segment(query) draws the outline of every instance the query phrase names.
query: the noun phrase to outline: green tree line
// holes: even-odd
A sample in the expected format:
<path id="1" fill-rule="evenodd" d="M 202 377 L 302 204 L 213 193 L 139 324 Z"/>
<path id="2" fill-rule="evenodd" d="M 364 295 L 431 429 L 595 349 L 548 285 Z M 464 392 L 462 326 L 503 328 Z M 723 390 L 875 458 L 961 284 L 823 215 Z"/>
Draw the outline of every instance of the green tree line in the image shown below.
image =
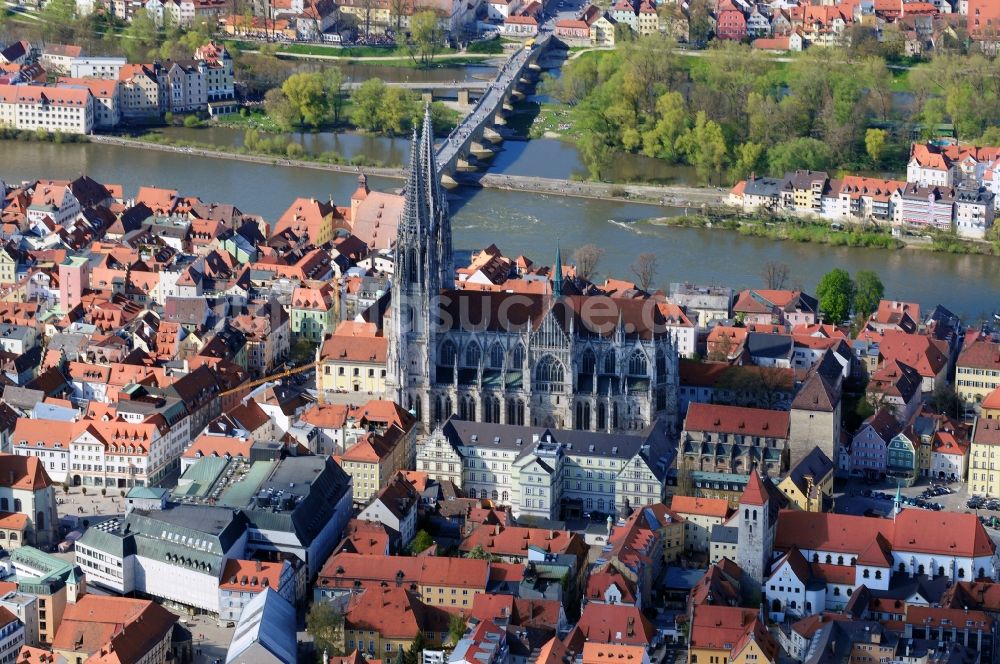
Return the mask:
<path id="1" fill-rule="evenodd" d="M 894 105 L 894 77 L 882 55 L 857 56 L 844 49 L 812 48 L 784 63 L 739 43 L 715 43 L 699 59 L 679 54 L 670 38 L 656 34 L 622 44 L 613 52 L 588 54 L 567 63 L 560 78 L 545 78 L 544 91 L 574 108 L 577 143 L 592 176 L 598 179 L 616 152 L 640 153 L 670 162 L 692 164 L 703 183 L 728 184 L 753 172 L 778 175 L 793 169 L 836 170 L 901 169 L 908 154 L 909 129 L 922 127 L 927 137 L 941 124 L 953 123 L 960 139 L 1000 142 L 1000 62 L 977 55 L 942 55 L 907 72 L 914 100 L 904 110 Z"/>

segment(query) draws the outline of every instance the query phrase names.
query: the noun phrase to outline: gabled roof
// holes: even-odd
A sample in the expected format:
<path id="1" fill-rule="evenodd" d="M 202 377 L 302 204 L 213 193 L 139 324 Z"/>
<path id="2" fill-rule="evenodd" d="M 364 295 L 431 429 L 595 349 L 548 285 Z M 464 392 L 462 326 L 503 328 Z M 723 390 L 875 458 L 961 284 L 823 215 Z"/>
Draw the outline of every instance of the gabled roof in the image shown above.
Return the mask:
<path id="1" fill-rule="evenodd" d="M 794 546 L 807 550 L 822 550 L 860 555 L 881 535 L 894 551 L 915 552 L 953 556 L 992 556 L 996 547 L 974 514 L 962 514 L 950 512 L 935 512 L 917 509 L 903 509 L 893 520 L 837 514 L 796 511 L 782 511 L 779 516 L 775 539 L 775 550 L 786 551 Z"/>
<path id="2" fill-rule="evenodd" d="M 671 510 L 675 511 L 683 516 L 688 514 L 712 517 L 724 519 L 728 516 L 731 510 L 727 500 L 719 498 L 700 498 L 678 495 L 674 495 L 671 500 Z"/>
<path id="3" fill-rule="evenodd" d="M 690 403 L 683 427 L 685 431 L 694 431 L 777 438 L 788 438 L 790 417 L 789 412 L 715 404 Z"/>

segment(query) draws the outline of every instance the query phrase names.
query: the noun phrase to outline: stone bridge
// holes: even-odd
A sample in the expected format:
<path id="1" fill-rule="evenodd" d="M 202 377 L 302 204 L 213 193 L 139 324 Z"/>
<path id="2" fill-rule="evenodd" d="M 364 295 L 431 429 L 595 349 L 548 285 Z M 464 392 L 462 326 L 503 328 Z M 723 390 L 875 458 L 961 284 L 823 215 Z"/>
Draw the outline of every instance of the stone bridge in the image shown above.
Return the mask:
<path id="1" fill-rule="evenodd" d="M 541 69 L 537 61 L 553 39 L 547 25 L 537 37 L 533 49 L 520 48 L 510 56 L 500 68 L 496 77 L 488 86 L 468 114 L 439 146 L 437 154 L 437 168 L 444 186 L 450 188 L 458 185 L 457 173 L 464 171 L 475 171 L 478 163 L 493 156 L 494 150 L 492 146 L 501 142 L 502 138 L 495 126 L 506 124 L 502 113 L 510 109 L 510 103 L 524 98 L 526 89 L 534 85 Z"/>
<path id="2" fill-rule="evenodd" d="M 406 89 L 419 92 L 425 100 L 446 98 L 451 99 L 457 99 L 459 106 L 468 107 L 472 99 L 476 99 L 488 90 L 493 83 L 493 80 L 466 80 L 464 81 L 442 82 L 385 82 L 386 86 Z M 357 90 L 364 82 L 349 82 L 344 85 L 345 90 Z"/>

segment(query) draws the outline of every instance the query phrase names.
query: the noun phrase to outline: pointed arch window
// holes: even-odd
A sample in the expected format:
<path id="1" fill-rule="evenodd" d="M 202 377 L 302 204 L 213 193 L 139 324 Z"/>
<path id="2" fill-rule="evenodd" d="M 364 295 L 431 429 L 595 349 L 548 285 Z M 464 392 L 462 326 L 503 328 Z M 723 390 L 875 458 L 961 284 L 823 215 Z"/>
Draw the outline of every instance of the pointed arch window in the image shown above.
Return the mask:
<path id="1" fill-rule="evenodd" d="M 519 342 L 511 352 L 510 367 L 514 370 L 519 370 L 523 367 L 524 361 L 524 348 Z"/>
<path id="2" fill-rule="evenodd" d="M 476 342 L 472 342 L 465 348 L 465 364 L 469 367 L 479 367 L 481 356 L 481 351 L 479 346 Z"/>
<path id="3" fill-rule="evenodd" d="M 562 363 L 551 355 L 544 355 L 536 367 L 535 374 L 536 380 L 543 383 L 559 383 L 564 381 L 564 372 Z"/>
<path id="4" fill-rule="evenodd" d="M 647 360 L 645 355 L 641 350 L 637 350 L 630 356 L 628 368 L 630 376 L 646 376 L 648 372 Z"/>
<path id="5" fill-rule="evenodd" d="M 457 352 L 455 344 L 451 340 L 447 340 L 442 344 L 439 356 L 439 364 L 446 367 L 450 367 L 454 365 Z"/>
<path id="6" fill-rule="evenodd" d="M 494 343 L 490 349 L 490 357 L 489 364 L 492 369 L 503 369 L 505 351 L 503 347 L 500 343 Z"/>
<path id="7" fill-rule="evenodd" d="M 603 373 L 608 374 L 616 374 L 616 359 L 614 350 L 609 350 L 604 357 Z"/>

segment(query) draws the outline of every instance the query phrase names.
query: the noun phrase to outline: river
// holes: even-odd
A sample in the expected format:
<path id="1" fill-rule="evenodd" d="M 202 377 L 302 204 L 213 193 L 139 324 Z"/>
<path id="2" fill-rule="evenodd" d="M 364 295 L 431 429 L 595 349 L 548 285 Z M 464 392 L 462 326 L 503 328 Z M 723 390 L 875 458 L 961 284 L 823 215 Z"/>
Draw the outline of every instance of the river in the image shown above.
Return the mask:
<path id="1" fill-rule="evenodd" d="M 880 274 L 890 297 L 917 301 L 926 307 L 940 303 L 971 319 L 997 308 L 1000 298 L 1000 261 L 991 257 L 938 254 L 913 250 L 890 252 L 771 241 L 718 230 L 673 228 L 651 224 L 648 219 L 678 212 L 659 207 L 618 201 L 602 201 L 489 190 L 462 190 L 451 194 L 455 247 L 473 250 L 495 242 L 507 255 L 523 254 L 540 263 L 551 263 L 558 244 L 568 255 L 574 247 L 590 242 L 605 249 L 602 272 L 629 279 L 629 265 L 640 252 L 656 252 L 659 257 L 658 286 L 679 280 L 740 286 L 761 286 L 760 266 L 769 261 L 783 261 L 791 267 L 791 283 L 812 291 L 821 275 L 836 266 L 852 271 L 871 269 Z M 86 173 L 97 180 L 123 184 L 128 195 L 142 185 L 168 186 L 209 201 L 232 202 L 244 211 L 275 220 L 296 196 L 332 197 L 343 206 L 356 186 L 354 176 L 311 170 L 219 160 L 93 144 L 52 144 L 0 142 L 0 177 L 9 183 L 39 177 L 70 178 Z M 372 179 L 372 187 L 387 189 L 398 187 L 400 182 Z"/>
<path id="2" fill-rule="evenodd" d="M 530 140 L 517 139 L 505 141 L 490 163 L 489 173 L 564 179 L 585 178 L 588 172 L 574 143 L 557 139 L 542 138 Z M 336 152 L 348 160 L 357 155 L 364 155 L 370 162 L 390 167 L 405 167 L 408 162 L 410 139 L 405 137 L 390 137 L 348 132 L 324 132 L 288 133 L 288 138 L 302 144 L 308 154 L 318 156 L 325 152 Z M 692 168 L 685 165 L 676 165 L 637 154 L 619 153 L 612 157 L 607 170 L 616 174 L 618 181 L 635 183 L 642 182 L 661 184 L 696 184 L 696 179 Z M 174 126 L 155 130 L 176 140 L 189 141 L 223 147 L 239 147 L 243 145 L 244 130 L 229 127 L 211 126 L 196 128 Z"/>

